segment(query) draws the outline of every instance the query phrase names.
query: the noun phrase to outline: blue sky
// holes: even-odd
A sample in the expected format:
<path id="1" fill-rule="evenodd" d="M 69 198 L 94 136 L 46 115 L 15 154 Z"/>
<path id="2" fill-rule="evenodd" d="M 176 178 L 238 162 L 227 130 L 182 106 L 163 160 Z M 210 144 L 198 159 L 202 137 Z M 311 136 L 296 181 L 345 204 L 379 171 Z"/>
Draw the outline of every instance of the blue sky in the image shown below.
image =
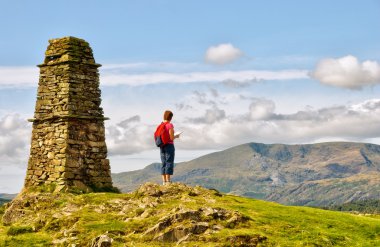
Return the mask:
<path id="1" fill-rule="evenodd" d="M 0 31 L 0 192 L 16 192 L 21 189 L 28 157 L 31 127 L 25 120 L 33 115 L 39 71 L 36 65 L 42 63 L 49 39 L 70 36 L 82 38 L 89 42 L 93 50 L 96 61 L 104 66 L 100 69 L 104 114 L 112 119 L 106 123 L 108 145 L 112 171 L 117 172 L 138 169 L 160 160 L 151 140 L 152 131 L 166 109 L 174 110 L 174 127 L 185 132 L 177 144 L 177 161 L 188 160 L 207 153 L 247 142 L 282 143 L 312 143 L 324 141 L 351 141 L 380 143 L 380 23 L 380 1 L 371 0 L 357 1 L 171 1 L 38 1 L 1 1 Z"/>

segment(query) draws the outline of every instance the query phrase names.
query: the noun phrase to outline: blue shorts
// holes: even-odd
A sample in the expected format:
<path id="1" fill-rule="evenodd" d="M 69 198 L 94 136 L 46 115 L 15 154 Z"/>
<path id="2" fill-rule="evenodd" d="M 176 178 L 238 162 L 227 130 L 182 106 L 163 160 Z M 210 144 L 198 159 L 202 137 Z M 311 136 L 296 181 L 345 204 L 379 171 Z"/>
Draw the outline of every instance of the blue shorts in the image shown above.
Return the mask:
<path id="1" fill-rule="evenodd" d="M 175 152 L 175 148 L 173 144 L 167 144 L 160 148 L 161 162 L 162 160 L 161 174 L 164 175 L 164 174 L 173 175 L 174 161 Z"/>

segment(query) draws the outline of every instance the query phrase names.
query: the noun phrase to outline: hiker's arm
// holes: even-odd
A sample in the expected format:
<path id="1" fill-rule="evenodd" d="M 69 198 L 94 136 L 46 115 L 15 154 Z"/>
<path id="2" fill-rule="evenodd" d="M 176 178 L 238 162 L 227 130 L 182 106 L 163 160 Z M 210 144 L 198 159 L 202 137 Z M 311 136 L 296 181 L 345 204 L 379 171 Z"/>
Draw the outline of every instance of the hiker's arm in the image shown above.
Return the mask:
<path id="1" fill-rule="evenodd" d="M 172 128 L 170 129 L 169 130 L 170 138 L 173 142 L 174 139 L 179 137 L 179 135 L 174 135 L 174 129 Z"/>

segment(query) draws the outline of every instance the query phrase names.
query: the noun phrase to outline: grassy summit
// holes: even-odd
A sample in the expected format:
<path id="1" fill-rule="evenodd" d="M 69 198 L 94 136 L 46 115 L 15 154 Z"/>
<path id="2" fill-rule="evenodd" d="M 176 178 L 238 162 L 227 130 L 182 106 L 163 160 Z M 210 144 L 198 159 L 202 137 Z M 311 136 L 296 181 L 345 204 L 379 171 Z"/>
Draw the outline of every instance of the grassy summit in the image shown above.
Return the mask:
<path id="1" fill-rule="evenodd" d="M 105 193 L 91 193 L 82 195 L 41 193 L 33 192 L 19 194 L 4 214 L 4 207 L 0 212 L 3 217 L 0 227 L 0 246 L 65 246 L 72 244 L 79 246 L 90 246 L 96 240 L 113 238 L 112 246 L 183 246 L 380 246 L 380 216 L 362 216 L 305 207 L 285 206 L 279 204 L 224 194 L 199 187 L 191 187 L 178 183 L 167 186 L 146 183 L 135 191 L 127 194 Z"/>

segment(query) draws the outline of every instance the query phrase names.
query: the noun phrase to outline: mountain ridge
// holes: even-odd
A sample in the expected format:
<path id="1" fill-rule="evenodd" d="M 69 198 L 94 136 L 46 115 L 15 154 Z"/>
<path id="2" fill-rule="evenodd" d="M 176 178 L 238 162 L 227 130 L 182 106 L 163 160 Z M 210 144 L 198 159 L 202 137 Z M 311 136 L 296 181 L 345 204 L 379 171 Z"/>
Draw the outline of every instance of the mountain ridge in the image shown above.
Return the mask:
<path id="1" fill-rule="evenodd" d="M 187 162 L 178 163 L 175 168 L 173 180 L 191 185 L 199 185 L 209 188 L 216 188 L 222 192 L 279 202 L 284 204 L 295 205 L 325 206 L 345 203 L 355 200 L 371 199 L 380 197 L 380 146 L 375 144 L 348 142 L 327 142 L 314 144 L 296 144 L 292 145 L 280 144 L 247 143 L 221 151 L 208 154 Z M 149 181 L 160 182 L 160 164 L 154 163 L 141 170 L 116 174 L 113 174 L 113 182 L 123 191 L 130 191 L 136 188 L 139 184 Z"/>

